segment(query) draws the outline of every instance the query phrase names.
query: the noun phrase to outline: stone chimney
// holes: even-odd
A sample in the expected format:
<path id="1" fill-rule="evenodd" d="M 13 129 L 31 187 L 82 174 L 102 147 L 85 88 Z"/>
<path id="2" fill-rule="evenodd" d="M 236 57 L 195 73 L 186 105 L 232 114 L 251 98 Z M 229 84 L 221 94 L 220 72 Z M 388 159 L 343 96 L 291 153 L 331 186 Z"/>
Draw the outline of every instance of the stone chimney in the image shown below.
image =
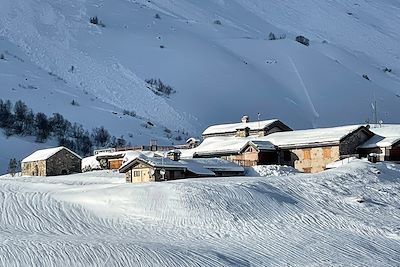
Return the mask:
<path id="1" fill-rule="evenodd" d="M 236 137 L 248 137 L 250 134 L 250 128 L 248 127 L 244 127 L 246 128 L 241 128 L 236 130 Z"/>
<path id="2" fill-rule="evenodd" d="M 179 161 L 180 159 L 181 152 L 178 150 L 172 150 L 167 153 L 167 158 L 168 158 L 174 161 Z"/>
<path id="3" fill-rule="evenodd" d="M 244 123 L 248 123 L 249 121 L 249 116 L 245 115 L 241 118 L 241 122 Z"/>

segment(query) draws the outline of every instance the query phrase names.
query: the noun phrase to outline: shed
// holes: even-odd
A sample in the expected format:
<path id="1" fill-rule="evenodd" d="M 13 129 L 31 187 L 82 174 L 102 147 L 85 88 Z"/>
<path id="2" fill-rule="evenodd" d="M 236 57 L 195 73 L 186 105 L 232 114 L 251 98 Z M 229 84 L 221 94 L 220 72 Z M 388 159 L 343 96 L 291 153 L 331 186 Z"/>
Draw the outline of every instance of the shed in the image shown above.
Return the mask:
<path id="1" fill-rule="evenodd" d="M 65 175 L 73 173 L 77 173 L 81 172 L 81 163 L 82 159 L 79 155 L 67 148 L 63 147 L 55 147 L 36 151 L 21 161 L 21 169 L 22 175 L 29 176 L 48 176 Z"/>

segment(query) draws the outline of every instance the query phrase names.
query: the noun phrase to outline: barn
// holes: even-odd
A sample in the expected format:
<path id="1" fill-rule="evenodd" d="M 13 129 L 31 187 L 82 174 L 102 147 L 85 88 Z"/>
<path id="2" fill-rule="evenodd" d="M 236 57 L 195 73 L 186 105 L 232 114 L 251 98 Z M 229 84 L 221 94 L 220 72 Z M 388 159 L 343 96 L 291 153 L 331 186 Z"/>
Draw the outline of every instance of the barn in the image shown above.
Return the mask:
<path id="1" fill-rule="evenodd" d="M 74 152 L 67 148 L 63 147 L 54 147 L 56 148 L 51 148 L 39 150 L 30 155 L 22 160 L 21 165 L 21 171 L 22 175 L 27 176 L 48 176 L 65 175 L 73 173 L 77 173 L 81 172 L 81 162 L 82 158 Z"/>

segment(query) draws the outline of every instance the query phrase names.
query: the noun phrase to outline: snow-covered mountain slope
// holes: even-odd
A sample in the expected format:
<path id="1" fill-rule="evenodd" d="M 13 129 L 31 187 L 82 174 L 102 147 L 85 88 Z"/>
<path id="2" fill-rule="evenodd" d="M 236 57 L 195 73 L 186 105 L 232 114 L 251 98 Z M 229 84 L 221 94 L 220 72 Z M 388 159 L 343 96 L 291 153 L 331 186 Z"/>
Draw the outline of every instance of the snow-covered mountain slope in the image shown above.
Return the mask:
<path id="1" fill-rule="evenodd" d="M 165 126 L 173 130 L 184 130 L 196 135 L 209 123 L 236 122 L 244 113 L 255 119 L 258 111 L 262 118 L 279 118 L 294 128 L 329 126 L 348 123 L 362 123 L 372 118 L 371 101 L 377 100 L 379 118 L 386 122 L 399 122 L 400 86 L 400 35 L 397 30 L 400 26 L 399 5 L 395 0 L 385 0 L 377 2 L 337 0 L 333 1 L 299 0 L 292 1 L 236 0 L 206 0 L 202 1 L 184 0 L 118 0 L 110 1 L 78 0 L 65 1 L 1 0 L 0 19 L 0 53 L 5 54 L 6 60 L 0 60 L 1 99 L 21 99 L 30 104 L 35 110 L 50 113 L 58 111 L 69 119 L 91 127 L 100 123 L 117 135 L 132 132 L 145 137 L 133 140 L 142 143 L 155 135 L 137 126 L 143 121 L 130 118 L 121 122 L 109 111 L 133 110 L 140 116 L 157 124 L 161 129 Z M 146 87 L 145 79 L 159 78 L 177 91 L 168 98 L 157 96 Z M 303 35 L 310 39 L 310 46 L 306 47 L 294 41 L 296 35 Z M 106 27 L 90 24 L 89 17 L 97 16 Z M 271 31 L 277 36 L 286 35 L 286 39 L 270 41 L 267 37 Z M 71 98 L 79 99 L 80 108 L 70 107 Z M 172 140 L 159 140 L 168 144 Z M 366 74 L 370 80 L 363 79 Z"/>
<path id="2" fill-rule="evenodd" d="M 400 166 L 387 163 L 374 164 L 358 161 L 337 169 L 317 174 L 299 174 L 283 177 L 245 177 L 196 179 L 159 183 L 135 184 L 125 184 L 122 175 L 116 173 L 94 172 L 76 175 L 53 177 L 19 177 L 1 176 L 0 181 L 0 202 L 1 206 L 0 233 L 0 265 L 9 266 L 55 265 L 60 266 L 300 266 L 396 266 L 400 264 L 400 233 L 398 225 L 400 217 Z"/>

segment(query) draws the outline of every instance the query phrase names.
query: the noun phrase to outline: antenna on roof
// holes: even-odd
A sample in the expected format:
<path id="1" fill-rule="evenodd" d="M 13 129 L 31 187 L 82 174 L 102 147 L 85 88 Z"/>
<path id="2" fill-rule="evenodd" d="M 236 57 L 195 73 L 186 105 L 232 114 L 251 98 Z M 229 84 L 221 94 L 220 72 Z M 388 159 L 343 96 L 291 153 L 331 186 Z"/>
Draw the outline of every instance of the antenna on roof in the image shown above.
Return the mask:
<path id="1" fill-rule="evenodd" d="M 258 127 L 259 129 L 260 127 L 260 115 L 262 114 L 258 113 L 257 113 Z"/>

